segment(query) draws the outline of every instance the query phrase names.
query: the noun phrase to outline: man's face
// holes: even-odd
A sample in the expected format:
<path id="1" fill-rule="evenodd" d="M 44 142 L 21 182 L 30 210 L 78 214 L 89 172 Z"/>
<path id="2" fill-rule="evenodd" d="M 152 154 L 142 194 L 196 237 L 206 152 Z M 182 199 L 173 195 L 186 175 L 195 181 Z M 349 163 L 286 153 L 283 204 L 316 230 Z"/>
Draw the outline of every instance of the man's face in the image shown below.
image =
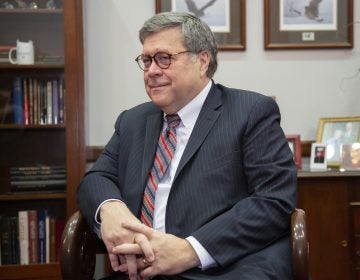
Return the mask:
<path id="1" fill-rule="evenodd" d="M 206 76 L 206 71 L 208 67 L 209 55 L 205 52 L 201 52 L 195 56 L 187 53 L 172 56 L 170 66 L 166 69 L 161 68 L 153 61 L 148 71 L 144 71 L 144 77 L 145 87 L 149 97 L 158 107 L 168 114 L 176 113 L 197 95 L 205 86 L 209 79 Z M 183 44 L 181 32 L 180 28 L 170 28 L 151 35 L 145 39 L 143 46 L 143 55 L 153 56 L 159 52 L 163 52 L 171 54 L 187 51 Z"/>

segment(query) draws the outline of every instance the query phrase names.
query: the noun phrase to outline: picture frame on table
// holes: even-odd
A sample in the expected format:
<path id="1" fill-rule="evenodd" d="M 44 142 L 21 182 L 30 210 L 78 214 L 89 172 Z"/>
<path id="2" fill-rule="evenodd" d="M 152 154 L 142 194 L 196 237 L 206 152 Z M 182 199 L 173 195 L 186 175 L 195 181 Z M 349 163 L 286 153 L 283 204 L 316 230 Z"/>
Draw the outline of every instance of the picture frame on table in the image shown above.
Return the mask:
<path id="1" fill-rule="evenodd" d="M 339 167 L 341 158 L 341 145 L 346 144 L 350 144 L 360 142 L 360 116 L 355 116 L 351 117 L 334 117 L 320 118 L 319 121 L 316 142 L 321 143 L 326 145 L 327 165 L 331 167 Z"/>
<path id="2" fill-rule="evenodd" d="M 209 25 L 215 36 L 218 45 L 218 49 L 222 51 L 235 50 L 244 51 L 246 48 L 245 5 L 245 0 L 184 0 L 156 0 L 156 13 L 172 11 L 180 11 L 192 13 L 201 19 Z"/>
<path id="3" fill-rule="evenodd" d="M 292 135 L 286 135 L 286 138 L 291 151 L 293 152 L 294 157 L 294 161 L 297 167 L 297 169 L 301 169 L 302 167 L 302 153 L 301 146 L 300 135 L 296 134 Z"/>
<path id="4" fill-rule="evenodd" d="M 341 152 L 340 167 L 340 171 L 359 171 L 360 169 L 360 142 L 355 142 L 357 143 L 347 144 L 342 144 L 341 147 Z"/>
<path id="5" fill-rule="evenodd" d="M 353 48 L 353 0 L 324 0 L 320 1 L 308 0 L 264 0 L 264 25 L 265 34 L 264 39 L 265 49 L 297 49 L 306 48 L 310 49 L 315 48 Z"/>
<path id="6" fill-rule="evenodd" d="M 318 143 L 312 143 L 311 146 L 310 168 L 311 171 L 323 171 L 327 170 L 327 159 L 326 154 L 327 148 L 326 144 Z"/>

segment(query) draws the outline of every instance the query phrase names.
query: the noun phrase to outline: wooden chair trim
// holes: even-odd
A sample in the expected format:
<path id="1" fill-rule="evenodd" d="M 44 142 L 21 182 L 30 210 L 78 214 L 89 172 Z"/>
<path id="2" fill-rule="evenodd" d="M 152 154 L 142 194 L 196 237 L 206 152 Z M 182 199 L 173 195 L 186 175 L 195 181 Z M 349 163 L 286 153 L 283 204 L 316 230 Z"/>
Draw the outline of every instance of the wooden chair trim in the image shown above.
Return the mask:
<path id="1" fill-rule="evenodd" d="M 307 237 L 306 220 L 305 211 L 301 209 L 295 209 L 291 216 L 291 224 L 292 252 L 293 268 L 294 280 L 309 280 L 309 270 L 308 266 L 309 250 Z"/>
<path id="2" fill-rule="evenodd" d="M 62 241 L 60 255 L 60 265 L 62 276 L 64 280 L 75 280 L 73 279 L 89 280 L 93 279 L 95 269 L 96 255 L 96 241 L 93 234 L 90 229 L 79 210 L 71 216 L 66 225 L 62 237 Z"/>

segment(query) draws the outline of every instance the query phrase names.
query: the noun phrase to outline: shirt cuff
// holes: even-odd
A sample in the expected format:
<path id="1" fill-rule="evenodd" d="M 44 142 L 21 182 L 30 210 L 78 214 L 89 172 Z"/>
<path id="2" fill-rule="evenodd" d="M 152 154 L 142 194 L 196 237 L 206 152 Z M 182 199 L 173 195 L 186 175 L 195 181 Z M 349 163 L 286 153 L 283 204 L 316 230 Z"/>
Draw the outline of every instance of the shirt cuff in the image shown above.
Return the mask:
<path id="1" fill-rule="evenodd" d="M 96 223 L 94 225 L 94 229 L 93 229 L 95 233 L 98 237 L 100 239 L 102 239 L 101 234 L 100 226 L 101 222 L 100 217 L 100 212 L 99 214 L 102 205 L 107 202 L 112 201 L 116 201 L 123 202 L 123 201 L 116 199 L 108 199 L 104 201 L 98 206 L 98 207 L 95 213 L 94 219 Z"/>
<path id="2" fill-rule="evenodd" d="M 118 199 L 108 199 L 104 201 L 98 206 L 98 207 L 95 213 L 94 219 L 96 223 L 100 225 L 101 224 L 100 215 L 100 210 L 102 205 L 107 202 L 112 201 L 118 201 L 124 203 L 124 202 Z"/>
<path id="3" fill-rule="evenodd" d="M 192 236 L 190 236 L 185 239 L 191 244 L 191 245 L 195 251 L 201 263 L 200 269 L 204 270 L 208 269 L 212 267 L 216 267 L 217 265 L 216 261 L 215 261 L 205 248 L 201 245 L 199 241 Z"/>

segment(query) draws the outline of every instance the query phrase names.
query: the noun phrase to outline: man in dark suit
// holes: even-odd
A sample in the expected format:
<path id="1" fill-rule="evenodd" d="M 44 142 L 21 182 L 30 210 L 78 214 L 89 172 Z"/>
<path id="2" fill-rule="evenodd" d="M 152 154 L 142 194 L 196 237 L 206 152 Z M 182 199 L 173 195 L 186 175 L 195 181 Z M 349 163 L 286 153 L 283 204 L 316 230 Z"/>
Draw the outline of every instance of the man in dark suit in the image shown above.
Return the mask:
<path id="1" fill-rule="evenodd" d="M 296 194 L 296 168 L 285 136 L 280 126 L 280 114 L 277 104 L 273 99 L 254 92 L 229 88 L 213 82 L 212 78 L 217 68 L 217 48 L 214 36 L 208 26 L 196 17 L 185 13 L 163 13 L 156 15 L 145 22 L 139 34 L 144 51 L 136 60 L 143 71 L 145 87 L 151 102 L 139 105 L 120 114 L 115 125 L 115 131 L 102 154 L 84 178 L 78 189 L 78 203 L 88 222 L 103 240 L 108 250 L 112 268 L 117 272 L 117 279 L 137 279 L 140 274 L 143 278 L 166 279 L 292 279 L 290 256 L 290 215 L 295 206 Z M 165 163 L 168 156 L 170 163 Z"/>

